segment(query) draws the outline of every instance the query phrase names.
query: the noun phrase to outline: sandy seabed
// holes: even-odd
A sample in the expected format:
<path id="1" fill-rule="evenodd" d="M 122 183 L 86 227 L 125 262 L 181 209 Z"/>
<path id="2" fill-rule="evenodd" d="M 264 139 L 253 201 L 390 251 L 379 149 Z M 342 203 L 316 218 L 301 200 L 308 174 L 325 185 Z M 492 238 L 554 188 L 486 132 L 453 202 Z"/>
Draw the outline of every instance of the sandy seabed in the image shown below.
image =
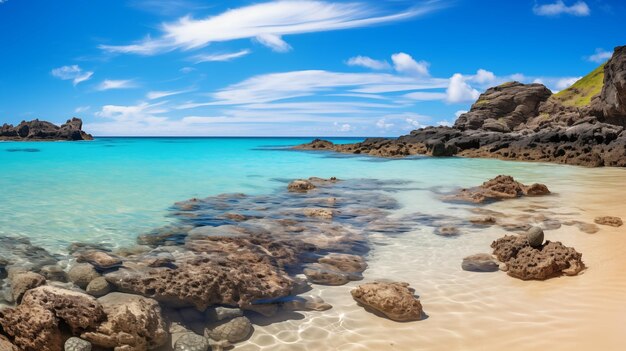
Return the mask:
<path id="1" fill-rule="evenodd" d="M 431 228 L 424 227 L 409 233 L 390 236 L 376 235 L 369 237 L 373 248 L 367 257 L 369 266 L 362 282 L 388 280 L 409 282 L 419 296 L 428 318 L 416 322 L 398 323 L 377 316 L 356 305 L 349 292 L 361 281 L 338 287 L 315 286 L 308 294 L 321 297 L 334 307 L 326 312 L 300 312 L 296 314 L 276 316 L 273 321 L 265 318 L 253 319 L 256 331 L 249 340 L 237 346 L 237 350 L 523 350 L 626 350 L 626 226 L 616 228 L 602 225 L 596 234 L 584 233 L 574 226 L 563 225 L 558 229 L 545 231 L 547 240 L 560 241 L 582 253 L 588 269 L 578 276 L 554 278 L 546 281 L 523 281 L 509 277 L 504 272 L 478 273 L 463 271 L 460 266 L 463 257 L 480 252 L 491 252 L 489 244 L 507 232 L 496 226 L 450 238 L 435 236 Z M 626 180 L 624 170 L 600 169 L 587 172 L 582 179 L 558 179 L 546 174 L 545 179 L 533 179 L 547 184 L 553 192 L 552 196 L 511 200 L 489 205 L 485 208 L 505 213 L 512 218 L 517 215 L 540 214 L 563 221 L 572 219 L 592 223 L 596 216 L 611 215 L 626 218 Z M 410 213 L 427 205 L 433 212 L 468 216 L 467 209 L 438 201 L 434 195 L 416 191 L 407 191 L 397 195 L 404 207 L 399 215 Z"/>

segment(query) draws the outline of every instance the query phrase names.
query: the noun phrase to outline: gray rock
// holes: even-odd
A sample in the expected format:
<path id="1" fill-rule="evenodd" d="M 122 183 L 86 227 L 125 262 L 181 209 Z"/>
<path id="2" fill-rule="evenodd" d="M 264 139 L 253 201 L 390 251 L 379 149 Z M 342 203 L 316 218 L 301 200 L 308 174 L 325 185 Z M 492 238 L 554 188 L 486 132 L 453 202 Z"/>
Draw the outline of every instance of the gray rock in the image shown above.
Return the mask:
<path id="1" fill-rule="evenodd" d="M 175 351 L 207 351 L 209 348 L 209 342 L 206 337 L 198 335 L 194 333 L 188 333 L 181 336 L 176 342 L 174 348 Z"/>
<path id="2" fill-rule="evenodd" d="M 541 246 L 543 244 L 544 238 L 544 234 L 543 230 L 539 227 L 532 227 L 527 231 L 526 235 L 529 243 L 531 247 L 537 248 Z"/>
<path id="3" fill-rule="evenodd" d="M 249 337 L 253 330 L 252 324 L 248 318 L 244 317 L 237 317 L 232 319 L 209 330 L 210 329 L 205 330 L 205 334 L 212 339 L 218 341 L 226 340 L 231 343 L 241 342 Z"/>
<path id="4" fill-rule="evenodd" d="M 63 282 L 67 282 L 68 277 L 67 274 L 60 266 L 56 265 L 46 265 L 40 270 L 40 274 L 42 274 L 47 280 Z"/>
<path id="5" fill-rule="evenodd" d="M 68 274 L 70 281 L 77 285 L 79 288 L 85 289 L 91 281 L 101 276 L 100 275 L 91 264 L 81 263 L 73 266 L 70 270 Z"/>
<path id="6" fill-rule="evenodd" d="M 92 349 L 92 344 L 89 342 L 85 340 L 75 337 L 70 337 L 65 343 L 64 350 L 67 351 L 91 351 Z"/>
<path id="7" fill-rule="evenodd" d="M 86 288 L 86 292 L 91 295 L 96 297 L 100 297 L 107 294 L 112 291 L 112 286 L 108 283 L 104 277 L 98 277 L 93 280 L 88 284 Z"/>
<path id="8" fill-rule="evenodd" d="M 479 253 L 464 258 L 462 262 L 462 269 L 466 271 L 479 272 L 494 272 L 500 269 L 498 262 L 489 254 L 483 253 Z"/>

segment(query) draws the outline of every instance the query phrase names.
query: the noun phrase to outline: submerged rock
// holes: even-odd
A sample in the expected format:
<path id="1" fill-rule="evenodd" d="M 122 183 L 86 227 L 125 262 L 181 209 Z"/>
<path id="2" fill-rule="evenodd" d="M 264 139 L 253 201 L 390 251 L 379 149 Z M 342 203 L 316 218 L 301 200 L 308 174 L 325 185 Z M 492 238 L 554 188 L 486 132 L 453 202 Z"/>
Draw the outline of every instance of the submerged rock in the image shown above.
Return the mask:
<path id="1" fill-rule="evenodd" d="M 499 270 L 499 263 L 493 258 L 491 254 L 481 253 L 465 257 L 462 262 L 462 269 L 466 271 L 479 272 L 494 272 Z"/>
<path id="2" fill-rule="evenodd" d="M 523 196 L 537 196 L 546 195 L 551 193 L 545 185 L 536 183 L 528 186 L 516 181 L 510 176 L 500 175 L 495 178 L 488 181 L 477 187 L 468 189 L 463 189 L 456 194 L 445 198 L 451 200 L 464 201 L 474 203 L 483 203 L 489 201 L 495 201 L 515 198 Z"/>
<path id="3" fill-rule="evenodd" d="M 206 337 L 198 335 L 194 333 L 186 333 L 177 340 L 175 344 L 174 351 L 206 351 L 210 348 L 209 342 Z"/>
<path id="4" fill-rule="evenodd" d="M 291 182 L 288 186 L 288 190 L 292 192 L 306 192 L 308 191 L 316 188 L 314 184 L 311 181 L 307 180 L 299 179 Z"/>
<path id="5" fill-rule="evenodd" d="M 353 298 L 364 307 L 369 308 L 384 315 L 390 319 L 396 321 L 414 321 L 422 318 L 423 311 L 419 299 L 414 296 L 414 289 L 410 288 L 408 283 L 396 282 L 392 283 L 374 282 L 361 285 L 351 291 Z"/>
<path id="6" fill-rule="evenodd" d="M 597 224 L 611 226 L 615 227 L 619 227 L 623 225 L 623 223 L 622 219 L 618 217 L 608 216 L 604 216 L 600 217 L 596 217 L 593 221 Z"/>
<path id="7" fill-rule="evenodd" d="M 77 262 L 86 262 L 92 265 L 96 270 L 100 271 L 104 271 L 120 267 L 122 264 L 122 260 L 109 254 L 105 252 L 101 251 L 89 250 L 91 251 L 81 252 L 77 257 Z"/>
<path id="8" fill-rule="evenodd" d="M 80 263 L 73 266 L 68 273 L 69 280 L 75 284 L 82 289 L 85 289 L 91 281 L 101 276 L 95 269 L 91 264 L 85 263 Z"/>
<path id="9" fill-rule="evenodd" d="M 207 329 L 206 333 L 212 340 L 221 341 L 225 340 L 231 343 L 236 343 L 247 339 L 252 334 L 253 328 L 250 320 L 246 317 L 237 317 L 210 329 Z"/>
<path id="10" fill-rule="evenodd" d="M 112 289 L 110 285 L 104 277 L 98 277 L 90 282 L 85 289 L 87 293 L 91 295 L 96 297 L 100 297 L 105 295 L 109 293 Z"/>
<path id="11" fill-rule="evenodd" d="M 119 351 L 132 351 L 153 350 L 165 344 L 168 340 L 168 334 L 165 328 L 165 322 L 161 314 L 161 309 L 158 303 L 154 300 L 135 295 L 112 293 L 98 299 L 106 315 L 106 321 L 98 326 L 96 330 L 83 333 L 81 337 L 100 347 L 107 348 L 114 348 Z"/>
<path id="12" fill-rule="evenodd" d="M 506 264 L 508 274 L 514 277 L 524 280 L 536 279 L 537 280 L 543 280 L 561 275 L 575 275 L 582 271 L 585 267 L 582 259 L 582 255 L 572 248 L 566 247 L 562 243 L 546 241 L 546 243 L 536 248 L 532 247 L 525 235 L 520 236 L 508 235 L 493 242 L 491 246 L 494 250 L 494 255 L 502 262 Z"/>

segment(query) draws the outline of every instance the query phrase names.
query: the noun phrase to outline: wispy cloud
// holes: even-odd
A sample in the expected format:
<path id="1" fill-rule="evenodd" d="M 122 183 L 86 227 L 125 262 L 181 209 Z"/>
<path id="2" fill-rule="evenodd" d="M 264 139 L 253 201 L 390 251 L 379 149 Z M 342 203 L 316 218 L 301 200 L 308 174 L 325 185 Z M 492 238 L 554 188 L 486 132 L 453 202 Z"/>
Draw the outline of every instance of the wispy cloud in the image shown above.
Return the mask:
<path id="1" fill-rule="evenodd" d="M 194 56 L 191 58 L 195 63 L 210 62 L 224 62 L 233 60 L 247 55 L 251 53 L 251 51 L 247 49 L 246 49 L 230 53 L 208 54 L 203 54 Z"/>
<path id="2" fill-rule="evenodd" d="M 566 14 L 576 16 L 588 16 L 592 13 L 589 7 L 584 1 L 579 1 L 575 3 L 568 7 L 562 0 L 558 0 L 554 3 L 540 5 L 536 4 L 533 8 L 533 12 L 537 15 L 544 16 L 557 16 L 562 14 Z"/>
<path id="3" fill-rule="evenodd" d="M 426 1 L 405 11 L 390 13 L 367 3 L 353 2 L 349 3 L 306 0 L 280 0 L 251 5 L 229 10 L 220 14 L 202 19 L 195 19 L 188 16 L 181 18 L 176 22 L 163 24 L 161 28 L 162 34 L 154 39 L 150 37 L 129 45 L 100 45 L 101 49 L 111 52 L 150 55 L 180 49 L 188 50 L 201 48 L 212 42 L 222 42 L 252 37 L 276 50 L 285 50 L 288 46 L 280 36 L 288 35 L 355 28 L 404 20 L 431 12 L 444 6 L 444 2 L 436 0 Z"/>
<path id="4" fill-rule="evenodd" d="M 72 65 L 68 66 L 63 66 L 52 70 L 51 73 L 54 77 L 64 80 L 72 80 L 73 85 L 75 86 L 82 82 L 89 80 L 93 75 L 94 73 L 90 71 L 85 71 L 77 65 Z"/>
<path id="5" fill-rule="evenodd" d="M 184 89 L 186 90 L 181 90 L 161 91 L 150 91 L 146 94 L 146 98 L 150 100 L 153 100 L 176 95 L 187 93 L 193 90 L 189 89 Z"/>
<path id="6" fill-rule="evenodd" d="M 107 79 L 103 81 L 96 87 L 96 90 L 103 91 L 115 89 L 126 89 L 133 88 L 137 87 L 137 84 L 132 80 L 113 80 Z"/>
<path id="7" fill-rule="evenodd" d="M 255 39 L 257 42 L 271 49 L 276 52 L 284 53 L 290 51 L 292 48 L 288 43 L 283 40 L 281 36 L 267 33 L 256 35 Z"/>
<path id="8" fill-rule="evenodd" d="M 88 106 L 80 106 L 76 108 L 75 108 L 74 112 L 77 113 L 82 113 L 87 111 L 92 107 Z"/>
<path id="9" fill-rule="evenodd" d="M 595 54 L 588 56 L 586 59 L 591 62 L 600 63 L 606 61 L 611 58 L 613 53 L 609 51 L 605 51 L 604 49 L 599 48 L 595 50 Z"/>
<path id="10" fill-rule="evenodd" d="M 362 56 L 358 55 L 347 60 L 347 65 L 352 66 L 358 66 L 367 68 L 375 70 L 383 70 L 391 68 L 390 64 L 386 61 L 382 60 L 376 60 L 366 56 Z"/>

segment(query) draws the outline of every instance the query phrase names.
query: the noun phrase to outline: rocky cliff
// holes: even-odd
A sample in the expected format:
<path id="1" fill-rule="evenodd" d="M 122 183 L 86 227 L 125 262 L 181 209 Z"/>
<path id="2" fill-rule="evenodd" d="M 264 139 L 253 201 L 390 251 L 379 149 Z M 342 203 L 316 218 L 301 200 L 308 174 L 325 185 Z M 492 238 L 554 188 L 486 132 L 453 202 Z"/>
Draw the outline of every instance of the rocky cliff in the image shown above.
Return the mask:
<path id="1" fill-rule="evenodd" d="M 581 79 L 569 88 L 556 94 L 540 84 L 526 84 L 511 82 L 487 89 L 472 106 L 469 112 L 460 115 L 453 127 L 429 127 L 413 131 L 396 139 L 370 138 L 360 143 L 339 145 L 317 139 L 310 143 L 295 147 L 296 149 L 323 150 L 388 157 L 399 157 L 421 154 L 436 156 L 488 157 L 515 160 L 552 162 L 596 167 L 601 166 L 626 167 L 626 66 L 626 46 L 618 47 L 609 61 Z"/>
<path id="2" fill-rule="evenodd" d="M 92 136 L 82 131 L 82 120 L 77 118 L 72 118 L 62 125 L 58 126 L 46 121 L 41 121 L 37 119 L 30 121 L 22 121 L 19 125 L 15 126 L 8 124 L 4 124 L 0 129 L 0 140 L 21 141 L 63 140 L 71 141 L 84 140 L 93 140 Z"/>

